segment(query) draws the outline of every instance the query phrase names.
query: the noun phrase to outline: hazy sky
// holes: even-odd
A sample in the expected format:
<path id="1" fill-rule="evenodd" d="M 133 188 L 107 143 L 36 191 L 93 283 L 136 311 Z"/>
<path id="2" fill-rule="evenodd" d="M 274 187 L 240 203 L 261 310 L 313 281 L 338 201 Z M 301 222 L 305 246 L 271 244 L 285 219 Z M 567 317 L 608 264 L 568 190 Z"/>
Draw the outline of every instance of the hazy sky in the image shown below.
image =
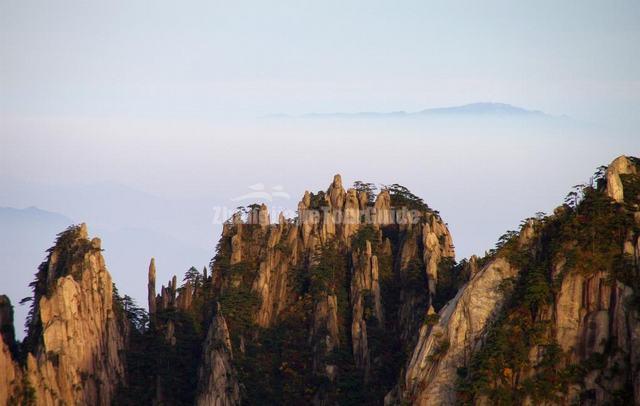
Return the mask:
<path id="1" fill-rule="evenodd" d="M 478 101 L 500 101 L 587 120 L 610 120 L 625 125 L 640 116 L 640 2 L 635 0 L 593 1 L 371 1 L 162 1 L 67 1 L 0 0 L 0 114 L 24 115 L 217 117 L 319 111 L 408 110 Z"/>

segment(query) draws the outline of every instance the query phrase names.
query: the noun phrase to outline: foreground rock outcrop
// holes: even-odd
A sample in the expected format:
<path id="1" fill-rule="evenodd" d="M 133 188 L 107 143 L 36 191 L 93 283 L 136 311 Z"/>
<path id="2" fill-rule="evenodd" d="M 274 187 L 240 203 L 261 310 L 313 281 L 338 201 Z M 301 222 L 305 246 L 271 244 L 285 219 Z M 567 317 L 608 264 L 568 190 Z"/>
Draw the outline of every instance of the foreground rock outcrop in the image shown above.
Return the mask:
<path id="1" fill-rule="evenodd" d="M 486 264 L 477 271 L 472 271 L 470 280 L 439 313 L 435 323 L 423 326 L 411 359 L 397 387 L 385 397 L 388 404 L 403 402 L 425 405 L 466 403 L 475 404 L 640 404 L 639 369 L 640 322 L 638 300 L 640 289 L 640 179 L 637 175 L 639 162 L 636 158 L 618 157 L 603 174 L 582 190 L 581 200 L 557 209 L 554 215 L 526 221 L 519 232 L 504 235 L 497 249 L 481 260 Z"/>
<path id="2" fill-rule="evenodd" d="M 10 372 L 2 379 L 9 379 L 13 374 L 14 399 L 23 403 L 35 402 L 39 405 L 80 404 L 110 405 L 117 387 L 122 383 L 125 375 L 123 355 L 126 343 L 127 327 L 114 308 L 113 284 L 102 257 L 100 240 L 96 238 L 89 240 L 85 224 L 69 229 L 60 235 L 55 245 L 49 252 L 48 258 L 40 267 L 33 284 L 34 290 L 33 304 L 23 349 L 25 359 L 23 367 L 12 374 L 10 365 L 6 370 Z M 5 356 L 0 356 L 0 363 L 8 364 Z M 21 374 L 25 377 L 18 383 Z"/>

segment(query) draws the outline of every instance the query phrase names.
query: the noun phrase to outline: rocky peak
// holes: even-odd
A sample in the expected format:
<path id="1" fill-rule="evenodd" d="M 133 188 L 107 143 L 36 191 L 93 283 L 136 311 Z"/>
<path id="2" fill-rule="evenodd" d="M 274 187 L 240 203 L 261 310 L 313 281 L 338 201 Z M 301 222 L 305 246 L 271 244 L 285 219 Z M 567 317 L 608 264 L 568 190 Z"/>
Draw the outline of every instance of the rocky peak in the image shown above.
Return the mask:
<path id="1" fill-rule="evenodd" d="M 392 224 L 391 202 L 390 197 L 388 190 L 382 190 L 378 195 L 376 199 L 374 204 L 374 208 L 373 223 L 378 226 L 382 226 Z"/>
<path id="2" fill-rule="evenodd" d="M 337 209 L 342 209 L 344 203 L 345 195 L 345 191 L 342 185 L 341 175 L 337 174 L 333 177 L 333 181 L 329 188 L 327 192 L 328 201 L 331 207 Z"/>
<path id="3" fill-rule="evenodd" d="M 100 239 L 89 240 L 86 224 L 70 228 L 59 236 L 56 244 L 51 250 L 48 258 L 40 267 L 34 283 L 35 291 L 29 334 L 25 342 L 29 344 L 25 370 L 29 384 L 33 389 L 39 404 L 52 405 L 60 403 L 110 405 L 116 389 L 124 380 L 124 363 L 123 356 L 127 332 L 122 320 L 114 308 L 113 284 L 102 257 Z"/>

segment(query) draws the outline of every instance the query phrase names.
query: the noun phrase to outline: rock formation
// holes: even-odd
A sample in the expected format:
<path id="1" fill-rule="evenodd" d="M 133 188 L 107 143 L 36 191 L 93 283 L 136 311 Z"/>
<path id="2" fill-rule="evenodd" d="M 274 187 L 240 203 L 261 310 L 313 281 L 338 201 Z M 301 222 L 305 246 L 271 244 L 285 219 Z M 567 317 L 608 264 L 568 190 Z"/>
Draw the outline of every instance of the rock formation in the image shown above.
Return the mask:
<path id="1" fill-rule="evenodd" d="M 401 196 L 417 207 L 394 206 L 393 198 L 400 192 L 383 190 L 375 200 L 365 191 L 345 190 L 340 176 L 336 175 L 326 192 L 305 193 L 298 206 L 298 219 L 290 222 L 280 215 L 277 225 L 260 220 L 260 214 L 269 212 L 265 205 L 255 206 L 244 218 L 236 214 L 225 224 L 217 254 L 212 263 L 212 286 L 227 321 L 236 357 L 264 357 L 259 331 L 247 329 L 247 324 L 254 324 L 271 334 L 295 318 L 305 320 L 298 328 L 307 329 L 308 345 L 298 351 L 310 351 L 308 365 L 313 376 L 329 383 L 318 390 L 311 390 L 307 401 L 317 404 L 332 404 L 340 399 L 338 388 L 346 374 L 351 374 L 360 386 L 385 379 L 379 371 L 384 363 L 401 358 L 396 354 L 416 340 L 411 336 L 418 330 L 436 292 L 438 281 L 438 269 L 453 262 L 454 254 L 452 240 L 446 226 L 437 214 L 412 195 Z M 336 356 L 345 352 L 354 353 L 351 361 L 336 361 Z M 237 314 L 239 304 L 246 307 L 244 315 Z M 376 337 L 371 346 L 370 332 Z M 293 360 L 285 359 L 281 363 L 286 364 Z"/>
<path id="2" fill-rule="evenodd" d="M 266 204 L 255 204 L 237 212 L 225 224 L 209 271 L 189 268 L 181 282 L 174 276 L 156 292 L 156 264 L 152 258 L 148 270 L 148 315 L 129 298 L 117 295 L 105 266 L 99 238 L 89 239 L 84 224 L 62 232 L 36 276 L 27 336 L 22 344 L 15 341 L 11 303 L 0 295 L 0 404 L 147 404 L 158 405 L 317 404 L 406 404 L 429 405 L 479 404 L 566 405 L 640 404 L 640 160 L 625 156 L 617 158 L 570 202 L 550 214 L 524 220 L 518 232 L 507 232 L 487 254 L 456 262 L 452 237 L 439 213 L 399 184 L 384 187 L 375 197 L 371 185 L 358 182 L 346 190 L 340 175 L 335 175 L 327 190 L 303 194 L 296 218 L 271 221 Z"/>
<path id="3" fill-rule="evenodd" d="M 157 310 L 156 301 L 156 274 L 155 259 L 151 258 L 148 275 L 148 309 L 150 317 L 153 318 Z"/>

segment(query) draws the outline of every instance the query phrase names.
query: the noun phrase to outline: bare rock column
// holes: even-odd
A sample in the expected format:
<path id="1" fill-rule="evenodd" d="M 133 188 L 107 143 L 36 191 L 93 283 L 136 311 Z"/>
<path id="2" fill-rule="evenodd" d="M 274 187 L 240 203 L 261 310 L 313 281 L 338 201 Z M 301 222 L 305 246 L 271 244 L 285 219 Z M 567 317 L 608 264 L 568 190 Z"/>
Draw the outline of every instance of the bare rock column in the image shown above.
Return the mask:
<path id="1" fill-rule="evenodd" d="M 156 274 L 155 259 L 151 257 L 148 274 L 148 300 L 149 314 L 152 319 L 155 317 L 156 311 Z"/>

